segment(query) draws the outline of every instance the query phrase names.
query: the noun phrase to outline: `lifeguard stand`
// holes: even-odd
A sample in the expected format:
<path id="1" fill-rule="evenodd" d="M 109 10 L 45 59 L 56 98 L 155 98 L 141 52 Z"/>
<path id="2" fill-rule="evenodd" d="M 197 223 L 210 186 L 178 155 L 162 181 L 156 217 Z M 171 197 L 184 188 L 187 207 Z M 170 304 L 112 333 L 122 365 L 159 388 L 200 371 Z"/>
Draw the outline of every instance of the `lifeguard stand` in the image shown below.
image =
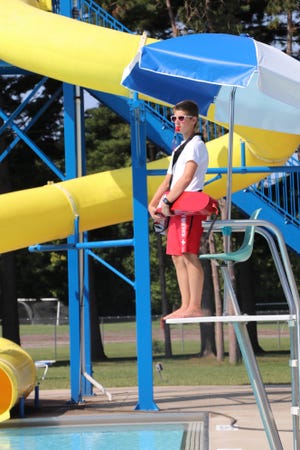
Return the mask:
<path id="1" fill-rule="evenodd" d="M 223 276 L 224 286 L 224 315 L 220 316 L 167 319 L 167 324 L 179 324 L 217 322 L 232 324 L 234 328 L 237 339 L 265 430 L 269 445 L 271 450 L 283 450 L 283 448 L 261 376 L 255 357 L 248 333 L 246 324 L 252 321 L 258 322 L 262 321 L 267 322 L 281 321 L 287 322 L 290 328 L 290 363 L 292 379 L 292 405 L 291 410 L 293 425 L 293 449 L 298 449 L 300 444 L 299 421 L 299 406 L 300 402 L 299 391 L 299 356 L 300 330 L 299 326 L 300 310 L 299 295 L 290 264 L 285 243 L 280 232 L 273 224 L 258 219 L 260 210 L 255 210 L 249 220 L 237 220 L 217 221 L 214 225 L 214 232 L 222 232 L 227 234 L 233 232 L 244 232 L 244 237 L 242 245 L 238 250 L 225 252 L 217 254 L 208 254 L 200 255 L 200 259 L 207 259 L 217 261 Z M 249 259 L 253 250 L 255 232 L 261 234 L 266 240 L 269 246 L 286 299 L 289 306 L 289 314 L 263 315 L 245 315 L 241 313 L 231 278 L 229 268 L 230 263 L 243 263 Z M 227 315 L 228 300 L 229 300 L 235 315 Z M 206 229 L 209 223 L 205 225 Z"/>

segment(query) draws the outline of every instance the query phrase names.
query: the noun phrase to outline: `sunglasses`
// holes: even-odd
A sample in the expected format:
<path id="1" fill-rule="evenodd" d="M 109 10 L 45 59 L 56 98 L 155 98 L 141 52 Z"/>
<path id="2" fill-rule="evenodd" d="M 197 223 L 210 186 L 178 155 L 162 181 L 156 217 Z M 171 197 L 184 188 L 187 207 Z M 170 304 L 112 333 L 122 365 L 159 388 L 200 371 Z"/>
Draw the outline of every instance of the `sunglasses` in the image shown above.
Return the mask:
<path id="1" fill-rule="evenodd" d="M 186 118 L 191 118 L 194 116 L 190 115 L 184 115 L 178 116 L 172 115 L 170 118 L 173 123 L 175 123 L 177 119 L 180 122 L 184 122 Z"/>

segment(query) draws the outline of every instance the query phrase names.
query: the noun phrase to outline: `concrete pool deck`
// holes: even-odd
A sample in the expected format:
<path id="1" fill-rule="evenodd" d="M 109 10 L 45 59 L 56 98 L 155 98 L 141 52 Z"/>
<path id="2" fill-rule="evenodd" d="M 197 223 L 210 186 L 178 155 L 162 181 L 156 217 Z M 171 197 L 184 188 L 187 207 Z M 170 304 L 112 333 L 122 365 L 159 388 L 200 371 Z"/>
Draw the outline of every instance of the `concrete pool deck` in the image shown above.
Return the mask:
<path id="1" fill-rule="evenodd" d="M 34 394 L 32 393 L 25 402 L 25 419 L 43 419 L 49 417 L 70 417 L 80 416 L 86 421 L 88 415 L 97 417 L 107 423 L 114 423 L 123 418 L 138 422 L 145 421 L 157 416 L 162 421 L 167 421 L 170 414 L 186 414 L 187 420 L 199 420 L 205 412 L 209 418 L 208 429 L 208 443 L 203 450 L 268 450 L 269 446 L 252 390 L 250 386 L 163 386 L 154 388 L 154 399 L 159 409 L 157 412 L 134 411 L 138 398 L 137 388 L 113 388 L 107 389 L 112 395 L 112 401 L 108 400 L 107 396 L 95 390 L 96 395 L 85 398 L 82 405 L 70 405 L 70 390 L 40 390 L 38 410 L 34 408 Z M 273 385 L 266 387 L 268 398 L 272 409 L 284 450 L 293 450 L 293 441 L 291 407 L 291 387 L 287 385 Z"/>

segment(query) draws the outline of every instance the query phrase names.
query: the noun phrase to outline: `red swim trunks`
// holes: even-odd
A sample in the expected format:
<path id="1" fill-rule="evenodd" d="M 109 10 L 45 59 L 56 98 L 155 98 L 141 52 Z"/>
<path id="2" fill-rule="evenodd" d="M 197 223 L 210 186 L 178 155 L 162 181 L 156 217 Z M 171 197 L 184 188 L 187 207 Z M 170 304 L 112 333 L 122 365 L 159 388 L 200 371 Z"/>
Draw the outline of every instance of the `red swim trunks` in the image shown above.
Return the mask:
<path id="1" fill-rule="evenodd" d="M 206 220 L 206 216 L 197 215 L 193 216 L 185 216 L 175 215 L 170 217 L 170 220 L 167 235 L 167 242 L 166 253 L 169 255 L 181 255 L 185 253 L 199 254 L 201 237 L 203 232 L 202 221 Z"/>

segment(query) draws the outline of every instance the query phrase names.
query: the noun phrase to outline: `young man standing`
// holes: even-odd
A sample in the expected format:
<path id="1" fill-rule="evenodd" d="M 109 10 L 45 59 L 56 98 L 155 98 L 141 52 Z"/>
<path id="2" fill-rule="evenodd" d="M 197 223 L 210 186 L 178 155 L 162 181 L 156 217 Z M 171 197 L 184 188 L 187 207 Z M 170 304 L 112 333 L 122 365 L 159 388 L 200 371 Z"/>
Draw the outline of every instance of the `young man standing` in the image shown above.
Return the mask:
<path id="1" fill-rule="evenodd" d="M 200 242 L 203 230 L 201 221 L 207 218 L 199 215 L 189 216 L 171 215 L 170 208 L 176 199 L 185 191 L 202 191 L 208 164 L 208 154 L 207 149 L 199 134 L 195 134 L 195 129 L 198 123 L 198 117 L 199 113 L 197 104 L 189 99 L 179 103 L 173 108 L 174 114 L 171 118 L 175 125 L 175 130 L 183 135 L 184 142 L 188 141 L 184 147 L 174 165 L 172 161 L 179 146 L 175 149 L 166 175 L 149 204 L 148 210 L 154 220 L 160 219 L 156 212 L 161 199 L 162 213 L 166 216 L 170 216 L 170 220 L 167 235 L 167 244 L 166 253 L 171 255 L 175 267 L 178 284 L 181 296 L 181 306 L 163 319 L 173 318 L 196 317 L 201 315 L 201 302 L 204 280 L 203 270 L 198 256 L 200 247 Z"/>

